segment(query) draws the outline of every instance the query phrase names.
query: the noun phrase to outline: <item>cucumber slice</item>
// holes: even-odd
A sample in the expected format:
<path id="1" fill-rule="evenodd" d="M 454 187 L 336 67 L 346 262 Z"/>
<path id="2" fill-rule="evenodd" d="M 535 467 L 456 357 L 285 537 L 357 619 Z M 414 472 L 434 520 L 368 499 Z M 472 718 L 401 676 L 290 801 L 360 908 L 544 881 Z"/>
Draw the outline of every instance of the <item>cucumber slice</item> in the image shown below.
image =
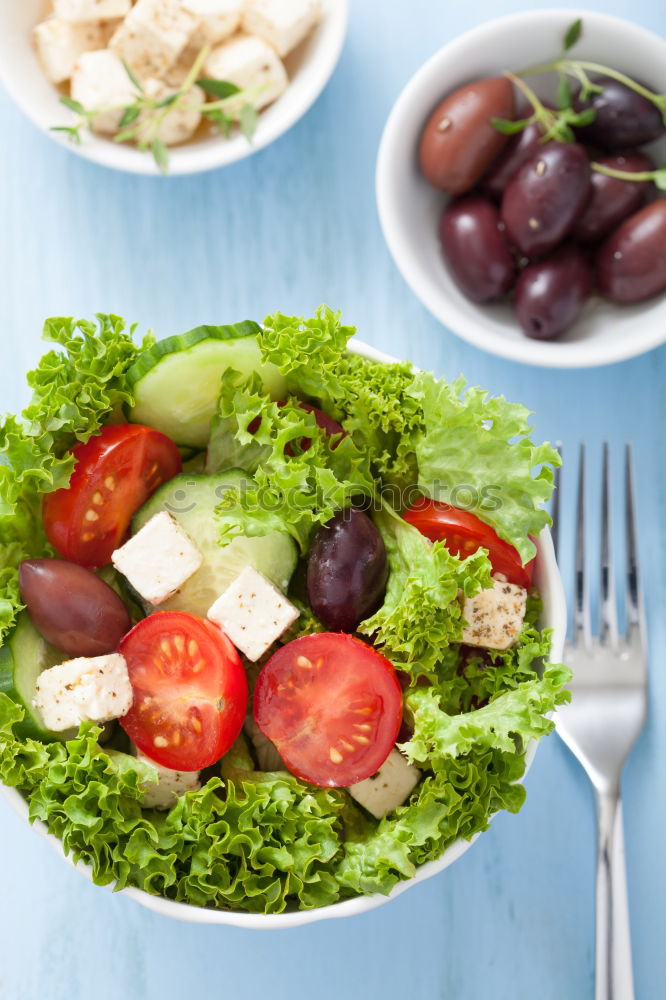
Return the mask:
<path id="1" fill-rule="evenodd" d="M 213 514 L 226 490 L 236 487 L 250 478 L 241 470 L 234 469 L 214 476 L 181 474 L 162 486 L 138 512 L 132 521 L 132 530 L 135 534 L 151 517 L 163 510 L 168 511 L 180 524 L 196 545 L 204 558 L 203 565 L 183 586 L 177 594 L 159 606 L 159 611 L 172 610 L 184 611 L 204 617 L 214 602 L 246 566 L 251 566 L 271 580 L 281 591 L 286 591 L 297 562 L 297 549 L 291 537 L 285 533 L 274 531 L 264 536 L 250 537 L 238 536 L 225 546 L 219 545 L 219 523 Z"/>
<path id="2" fill-rule="evenodd" d="M 74 737 L 76 730 L 56 733 L 45 728 L 38 711 L 32 704 L 37 680 L 42 671 L 67 660 L 68 656 L 47 643 L 35 628 L 27 612 L 23 611 L 18 618 L 16 627 L 8 640 L 0 650 L 0 691 L 6 694 L 24 709 L 25 717 L 15 728 L 16 734 L 23 738 L 34 738 L 44 742 L 63 741 Z"/>
<path id="3" fill-rule="evenodd" d="M 211 418 L 215 412 L 222 376 L 229 367 L 246 376 L 256 371 L 262 379 L 266 390 L 273 399 L 285 398 L 286 382 L 274 364 L 262 364 L 257 334 L 262 330 L 255 322 L 247 321 L 231 326 L 201 326 L 187 333 L 162 340 L 141 354 L 127 374 L 135 399 L 135 404 L 129 415 L 131 421 L 152 427 L 165 433 L 180 445 L 201 448 L 206 447 L 210 434 Z"/>

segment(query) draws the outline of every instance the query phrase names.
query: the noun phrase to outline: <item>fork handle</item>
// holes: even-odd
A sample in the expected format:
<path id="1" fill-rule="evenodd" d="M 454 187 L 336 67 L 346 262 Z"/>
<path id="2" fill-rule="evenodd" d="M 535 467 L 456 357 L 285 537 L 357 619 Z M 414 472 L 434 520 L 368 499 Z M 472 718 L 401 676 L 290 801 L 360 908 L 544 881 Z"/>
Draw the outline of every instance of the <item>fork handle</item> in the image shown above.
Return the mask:
<path id="1" fill-rule="evenodd" d="M 597 792 L 597 818 L 598 824 L 596 894 L 596 961 L 595 1000 L 634 1000 L 630 928 L 624 844 L 622 807 L 619 788 L 616 792 Z"/>

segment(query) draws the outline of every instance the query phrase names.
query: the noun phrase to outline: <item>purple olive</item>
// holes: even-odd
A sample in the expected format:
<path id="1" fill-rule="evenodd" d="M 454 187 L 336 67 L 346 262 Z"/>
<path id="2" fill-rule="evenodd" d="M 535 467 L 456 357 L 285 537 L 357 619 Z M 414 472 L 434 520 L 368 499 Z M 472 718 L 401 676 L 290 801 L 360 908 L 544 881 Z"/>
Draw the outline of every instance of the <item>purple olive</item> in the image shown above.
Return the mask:
<path id="1" fill-rule="evenodd" d="M 570 327 L 578 318 L 591 292 L 593 283 L 591 270 L 583 253 L 579 248 L 572 245 L 560 248 L 547 258 L 531 264 L 522 271 L 516 286 L 514 302 L 515 311 L 522 328 L 528 337 L 535 339 L 553 339 Z"/>
<path id="2" fill-rule="evenodd" d="M 588 243 L 596 242 L 610 233 L 622 220 L 636 211 L 645 203 L 651 187 L 651 181 L 629 181 L 609 176 L 593 169 L 591 175 L 591 194 L 585 209 L 575 225 L 572 234 L 573 238 L 581 242 Z M 599 164 L 621 171 L 636 173 L 654 170 L 654 163 L 647 155 L 637 153 L 611 155 L 598 159 Z"/>
<path id="3" fill-rule="evenodd" d="M 388 573 L 387 555 L 382 537 L 372 520 L 361 510 L 349 508 L 339 512 L 317 532 L 309 556 L 307 570 L 307 589 L 309 602 L 316 616 L 331 630 L 350 633 L 381 605 L 384 597 Z"/>
<path id="4" fill-rule="evenodd" d="M 467 297 L 478 302 L 487 302 L 502 296 L 513 286 L 516 271 L 515 262 L 505 239 L 497 208 L 494 203 L 480 195 L 471 194 L 452 202 L 445 208 L 440 220 L 439 233 L 443 254 L 455 281 Z"/>
<path id="5" fill-rule="evenodd" d="M 501 206 L 501 218 L 505 224 L 508 238 L 527 258 L 537 258 L 549 252 L 567 236 L 586 203 L 590 192 L 590 164 L 584 148 L 578 144 L 550 142 L 520 168 L 509 183 L 504 193 Z"/>
<path id="6" fill-rule="evenodd" d="M 625 220 L 599 247 L 596 258 L 597 285 L 604 296 L 618 303 L 634 303 L 650 298 L 666 289 L 666 196 L 649 204 Z"/>
<path id="7" fill-rule="evenodd" d="M 544 146 L 540 141 L 543 137 L 543 131 L 538 123 L 534 122 L 525 127 L 521 132 L 511 137 L 506 146 L 484 179 L 482 186 L 485 192 L 493 198 L 500 200 L 509 182 L 523 164 L 534 156 Z"/>
<path id="8" fill-rule="evenodd" d="M 595 144 L 609 151 L 636 147 L 657 139 L 666 133 L 666 128 L 659 109 L 649 100 L 618 81 L 608 78 L 603 78 L 594 82 L 603 89 L 601 94 L 594 94 L 586 101 L 575 100 L 574 104 L 577 110 L 593 108 L 596 114 L 594 120 L 588 125 L 577 129 L 578 136 L 583 142 Z"/>
<path id="9" fill-rule="evenodd" d="M 22 597 L 35 627 L 47 641 L 70 656 L 97 656 L 113 652 L 131 626 L 129 614 L 121 599 L 114 590 L 89 570 L 64 560 L 44 558 L 22 562 L 19 571 L 19 581 Z"/>

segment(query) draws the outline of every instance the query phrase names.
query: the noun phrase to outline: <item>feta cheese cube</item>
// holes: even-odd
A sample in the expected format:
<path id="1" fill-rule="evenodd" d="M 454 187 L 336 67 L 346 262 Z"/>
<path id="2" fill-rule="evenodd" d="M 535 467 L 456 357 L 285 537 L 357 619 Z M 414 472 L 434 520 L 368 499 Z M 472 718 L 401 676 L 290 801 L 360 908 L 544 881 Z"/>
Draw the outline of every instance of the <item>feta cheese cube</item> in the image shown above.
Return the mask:
<path id="1" fill-rule="evenodd" d="M 243 35 L 237 35 L 229 41 L 213 49 L 204 66 L 204 74 L 209 77 L 226 81 L 234 84 L 242 90 L 249 89 L 254 92 L 250 102 L 259 110 L 276 100 L 288 87 L 288 79 L 285 67 L 273 49 L 261 39 Z"/>
<path id="2" fill-rule="evenodd" d="M 56 17 L 66 21 L 77 23 L 96 22 L 107 19 L 124 18 L 131 10 L 132 0 L 53 0 L 53 6 Z"/>
<path id="3" fill-rule="evenodd" d="M 348 787 L 349 794 L 376 818 L 380 819 L 405 802 L 421 778 L 421 771 L 411 764 L 398 749 L 394 748 L 376 774 L 354 785 Z"/>
<path id="4" fill-rule="evenodd" d="M 153 768 L 157 773 L 157 782 L 147 780 L 143 786 L 144 792 L 143 804 L 145 808 L 152 808 L 160 810 L 167 810 L 177 803 L 179 797 L 190 791 L 195 791 L 201 788 L 200 772 L 184 772 L 163 767 L 137 750 L 136 754 L 137 760 Z"/>
<path id="5" fill-rule="evenodd" d="M 252 661 L 257 661 L 299 616 L 299 612 L 269 580 L 253 568 L 247 566 L 208 611 L 208 619 L 218 624 L 236 646 Z"/>
<path id="6" fill-rule="evenodd" d="M 162 511 L 150 519 L 137 534 L 112 554 L 112 563 L 127 579 L 136 592 L 147 602 L 154 606 L 160 605 L 175 593 L 200 567 L 203 561 L 201 554 L 184 530 L 168 512 Z"/>
<path id="7" fill-rule="evenodd" d="M 79 57 L 85 52 L 103 48 L 104 44 L 104 34 L 99 24 L 93 23 L 73 23 L 53 18 L 39 24 L 34 28 L 33 37 L 38 56 L 48 79 L 53 83 L 57 84 L 68 80 Z"/>
<path id="8" fill-rule="evenodd" d="M 157 138 L 167 146 L 177 145 L 190 139 L 200 124 L 202 116 L 199 108 L 205 101 L 205 95 L 201 88 L 194 86 L 187 93 L 177 107 L 172 107 L 162 121 L 157 130 Z M 158 100 L 178 92 L 178 88 L 171 87 L 153 78 L 149 78 L 144 85 L 146 95 Z M 145 136 L 151 141 L 155 136 L 152 126 Z"/>
<path id="9" fill-rule="evenodd" d="M 199 24 L 198 17 L 180 5 L 180 0 L 137 0 L 130 13 L 122 23 L 109 42 L 109 48 L 119 56 L 139 78 L 157 77 L 162 78 L 189 44 L 190 39 Z"/>
<path id="10" fill-rule="evenodd" d="M 247 717 L 245 724 L 245 730 L 251 741 L 259 769 L 266 772 L 281 771 L 285 770 L 285 765 L 275 745 L 266 737 L 257 724 L 252 714 Z"/>
<path id="11" fill-rule="evenodd" d="M 127 714 L 132 706 L 133 694 L 125 659 L 122 655 L 116 653 L 92 658 L 83 657 L 71 660 L 43 671 L 37 680 L 34 704 L 40 713 L 45 727 L 58 733 L 78 726 L 85 721 L 104 723 Z"/>
<path id="12" fill-rule="evenodd" d="M 233 34 L 239 27 L 244 0 L 181 0 L 182 7 L 198 17 L 199 23 L 191 38 L 190 45 L 200 51 L 205 45 L 215 46 Z"/>
<path id="13" fill-rule="evenodd" d="M 462 613 L 466 624 L 463 628 L 462 641 L 469 645 L 498 650 L 508 649 L 516 643 L 520 634 L 526 609 L 527 592 L 524 588 L 507 582 L 505 578 L 497 575 L 493 577 L 493 588 L 484 590 L 472 597 L 464 599 Z"/>
<path id="14" fill-rule="evenodd" d="M 258 36 L 268 43 L 283 58 L 297 46 L 312 30 L 320 18 L 321 12 L 321 0 L 247 0 L 242 20 L 242 27 L 248 34 Z"/>
<path id="15" fill-rule="evenodd" d="M 73 69 L 71 80 L 71 97 L 82 104 L 88 110 L 97 110 L 101 111 L 92 119 L 92 127 L 95 132 L 109 134 L 117 131 L 123 114 L 122 107 L 134 103 L 138 94 L 120 59 L 109 50 L 100 50 L 82 54 Z"/>

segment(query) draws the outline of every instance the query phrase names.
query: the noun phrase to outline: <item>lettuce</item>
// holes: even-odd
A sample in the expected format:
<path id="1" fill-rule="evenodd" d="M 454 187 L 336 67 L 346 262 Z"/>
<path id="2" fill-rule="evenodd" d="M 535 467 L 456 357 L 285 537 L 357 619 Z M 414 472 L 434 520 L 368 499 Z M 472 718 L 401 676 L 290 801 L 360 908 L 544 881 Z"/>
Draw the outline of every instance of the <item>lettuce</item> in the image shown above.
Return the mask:
<path id="1" fill-rule="evenodd" d="M 219 404 L 219 414 L 235 443 L 234 459 L 246 462 L 244 468 L 253 474 L 254 481 L 225 494 L 217 510 L 224 541 L 238 534 L 263 535 L 273 530 L 288 531 L 302 550 L 306 552 L 313 529 L 331 519 L 338 510 L 350 504 L 354 498 L 372 495 L 374 487 L 368 459 L 349 437 L 332 439 L 317 425 L 314 416 L 291 399 L 281 405 L 266 398 L 256 375 L 239 386 L 232 378 L 225 378 Z M 222 445 L 218 440 L 215 453 L 219 456 Z"/>
<path id="2" fill-rule="evenodd" d="M 440 706 L 440 692 L 436 686 L 414 688 L 406 693 L 405 704 L 413 719 L 414 735 L 401 748 L 412 762 L 427 765 L 438 771 L 443 758 L 460 757 L 478 748 L 523 753 L 531 739 L 539 739 L 553 730 L 555 724 L 546 716 L 558 705 L 568 701 L 571 695 L 562 689 L 572 676 L 567 667 L 553 666 L 545 670 L 542 678 L 535 677 L 499 695 L 486 705 L 474 711 L 450 716 Z"/>
<path id="3" fill-rule="evenodd" d="M 8 415 L 0 426 L 0 641 L 15 624 L 16 615 L 21 609 L 17 572 L 21 560 L 49 553 L 40 515 L 42 494 L 67 486 L 75 462 L 67 450 L 75 440 L 85 441 L 99 430 L 112 413 L 133 402 L 123 377 L 139 352 L 130 333 L 125 333 L 125 322 L 116 316 L 99 315 L 97 325 L 88 321 L 57 318 L 46 320 L 43 336 L 45 340 L 57 344 L 62 350 L 49 351 L 27 378 L 33 397 L 19 419 Z M 153 341 L 149 336 L 144 341 L 144 347 Z"/>
<path id="4" fill-rule="evenodd" d="M 431 543 L 415 528 L 407 523 L 386 506 L 374 516 L 386 544 L 390 572 L 384 604 L 373 616 L 362 623 L 359 629 L 363 634 L 374 637 L 374 644 L 397 666 L 415 679 L 421 676 L 433 678 L 442 659 L 451 643 L 459 643 L 462 639 L 463 617 L 458 594 L 460 590 L 468 597 L 491 585 L 491 567 L 485 550 L 480 549 L 463 561 L 451 555 L 442 542 Z"/>
<path id="5" fill-rule="evenodd" d="M 499 536 L 516 548 L 525 563 L 535 556 L 535 546 L 529 535 L 536 536 L 551 519 L 541 505 L 549 499 L 553 488 L 553 466 L 559 466 L 561 461 L 557 453 L 548 443 L 536 447 L 530 439 L 529 411 L 521 405 L 508 403 L 503 397 L 492 397 L 478 388 L 465 388 L 466 382 L 461 378 L 450 384 L 426 374 L 420 374 L 415 377 L 411 392 L 422 407 L 425 428 L 415 441 L 420 486 L 428 496 L 472 511 L 493 527 Z"/>

